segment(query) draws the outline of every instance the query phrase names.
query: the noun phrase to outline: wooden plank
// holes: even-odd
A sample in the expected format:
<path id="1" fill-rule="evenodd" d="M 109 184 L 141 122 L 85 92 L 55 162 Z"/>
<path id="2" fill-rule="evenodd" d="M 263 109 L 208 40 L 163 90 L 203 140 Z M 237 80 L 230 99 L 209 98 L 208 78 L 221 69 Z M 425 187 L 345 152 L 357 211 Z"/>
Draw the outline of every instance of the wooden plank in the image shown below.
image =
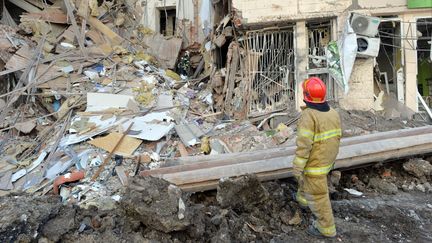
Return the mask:
<path id="1" fill-rule="evenodd" d="M 123 166 L 116 166 L 115 169 L 116 172 L 118 177 L 119 177 L 120 181 L 121 182 L 123 186 L 127 186 L 128 184 L 128 177 Z"/>
<path id="2" fill-rule="evenodd" d="M 283 168 L 291 168 L 294 156 L 290 156 L 286 157 L 282 157 L 266 160 L 259 160 L 246 163 L 238 164 L 232 164 L 218 167 L 195 170 L 189 171 L 185 171 L 169 174 L 165 174 L 158 176 L 174 184 L 178 185 L 201 182 L 211 180 L 217 180 L 221 178 L 228 177 L 233 177 L 248 174 L 253 174 L 262 172 L 271 171 L 277 170 Z"/>
<path id="3" fill-rule="evenodd" d="M 124 137 L 128 134 L 132 127 L 134 123 L 133 121 L 129 126 L 126 131 L 122 133 L 122 135 L 113 148 L 112 151 L 110 151 L 108 155 L 104 160 L 102 164 L 100 165 L 98 169 L 92 177 L 91 180 L 92 181 L 94 182 L 99 176 L 99 175 L 103 170 L 106 165 L 111 159 L 111 157 L 118 147 L 122 141 Z"/>
<path id="4" fill-rule="evenodd" d="M 421 145 L 402 149 L 397 151 L 398 152 L 393 151 L 381 154 L 379 161 L 385 162 L 390 161 L 397 159 L 413 156 L 413 155 L 429 153 L 432 151 L 432 144 L 425 145 Z M 189 192 L 196 192 L 216 189 L 219 182 L 219 180 L 208 180 L 203 182 L 178 185 L 182 190 Z M 264 181 L 281 179 L 291 177 L 292 175 L 292 170 L 289 168 L 285 169 L 259 173 L 255 173 L 260 181 Z M 338 161 L 335 166 L 335 169 L 343 169 L 348 167 L 341 167 L 345 161 Z M 351 162 L 356 162 L 357 166 L 360 162 L 360 160 L 357 161 L 351 160 Z M 364 164 L 368 164 L 370 162 L 363 162 Z"/>
<path id="5" fill-rule="evenodd" d="M 424 153 L 432 153 L 432 134 L 426 132 L 426 134 L 395 138 L 391 138 L 369 142 L 349 145 L 342 147 L 337 158 L 335 168 L 344 168 L 366 163 L 376 162 L 384 160 L 393 159 Z M 294 155 L 261 160 L 254 160 L 246 162 L 232 162 L 228 165 L 219 166 L 164 174 L 157 174 L 153 176 L 159 177 L 178 185 L 201 183 L 208 181 L 217 180 L 224 177 L 230 177 L 253 173 L 262 173 L 291 168 Z"/>
<path id="6" fill-rule="evenodd" d="M 87 1 L 80 1 L 79 7 L 78 8 L 77 15 L 86 20 L 88 19 L 89 11 L 89 1 L 85 0 Z"/>
<path id="7" fill-rule="evenodd" d="M 73 31 L 73 26 L 69 26 L 66 30 L 64 30 L 63 34 L 60 35 L 57 41 L 59 41 L 63 38 L 70 42 L 70 43 L 74 43 L 75 39 L 75 35 Z"/>
<path id="8" fill-rule="evenodd" d="M 66 84 L 69 82 L 69 78 L 62 76 L 59 77 L 44 83 L 40 84 L 37 85 L 37 88 L 46 89 L 62 90 L 66 90 L 68 85 Z M 72 74 L 70 78 L 72 80 L 78 79 L 81 76 L 74 74 Z"/>
<path id="9" fill-rule="evenodd" d="M 432 149 L 432 144 L 428 144 L 424 145 L 419 145 L 411 147 L 404 148 L 396 151 L 391 151 L 377 154 L 375 158 L 376 161 L 386 162 L 417 155 L 422 154 L 426 154 L 431 153 Z M 219 183 L 219 180 L 209 180 L 204 182 L 184 184 L 179 186 L 181 189 L 187 192 L 198 192 L 216 189 Z M 258 173 L 256 175 L 260 181 L 265 181 L 281 179 L 291 177 L 293 176 L 291 167 L 284 169 L 273 171 Z M 354 166 L 371 164 L 369 155 L 364 157 L 360 157 L 343 160 L 338 160 L 335 165 L 335 169 L 343 170 Z"/>
<path id="10" fill-rule="evenodd" d="M 101 45 L 106 43 L 106 42 L 103 37 L 100 33 L 101 32 L 99 32 L 95 30 L 91 30 L 87 31 L 86 35 L 96 44 Z"/>
<path id="11" fill-rule="evenodd" d="M 20 0 L 9 0 L 9 2 L 10 2 L 24 10 L 30 13 L 37 13 L 42 11 L 42 10 L 27 2 Z"/>
<path id="12" fill-rule="evenodd" d="M 157 33 L 152 35 L 144 36 L 143 41 L 145 45 L 149 47 L 146 51 L 153 56 L 156 57 L 159 62 L 163 68 L 174 69 L 181 48 L 182 40 L 181 38 L 175 38 L 167 39 L 162 35 Z"/>
<path id="13" fill-rule="evenodd" d="M 190 155 L 189 154 L 186 148 L 183 143 L 179 142 L 177 146 L 178 150 L 179 150 L 180 154 L 182 157 L 186 157 Z"/>
<path id="14" fill-rule="evenodd" d="M 41 12 L 37 13 L 26 13 L 22 15 L 21 16 L 22 19 L 27 20 L 35 20 L 33 21 L 39 20 L 43 20 L 52 23 L 63 24 L 67 24 L 69 23 L 67 15 L 63 13 L 63 12 L 59 10 L 54 9 L 52 10 L 45 10 Z"/>
<path id="15" fill-rule="evenodd" d="M 190 192 L 200 192 L 205 191 L 212 190 L 216 189 L 219 183 L 219 180 L 210 180 L 212 181 L 207 181 L 198 183 L 184 184 L 179 186 L 183 191 Z M 291 177 L 292 175 L 292 170 L 293 169 L 289 168 L 287 169 L 283 169 L 274 171 L 258 173 L 255 174 L 260 181 L 265 181 L 274 180 Z"/>
<path id="16" fill-rule="evenodd" d="M 69 1 L 70 0 L 64 0 L 64 3 L 66 7 L 67 11 L 67 15 L 71 22 L 73 27 L 73 31 L 76 37 L 80 47 L 83 56 L 87 56 L 87 52 L 86 54 L 84 43 L 82 41 L 80 30 L 77 24 L 73 11 L 73 9 Z"/>
<path id="17" fill-rule="evenodd" d="M 229 63 L 229 67 L 227 70 L 227 78 L 225 82 L 225 86 L 224 90 L 225 98 L 224 110 L 228 110 L 227 111 L 228 114 L 233 115 L 231 109 L 231 102 L 234 90 L 235 82 L 235 77 L 237 73 L 239 65 L 240 60 L 238 43 L 234 42 L 233 41 L 230 45 L 229 51 L 231 54 L 231 62 Z"/>
<path id="18" fill-rule="evenodd" d="M 26 58 L 30 60 L 33 56 L 33 54 L 35 50 L 30 48 L 29 46 L 25 45 L 21 47 L 15 54 L 16 54 L 22 57 Z"/>
<path id="19" fill-rule="evenodd" d="M 30 3 L 35 6 L 41 9 L 44 9 L 45 8 L 43 3 L 42 2 L 44 1 L 36 0 L 25 0 L 25 1 Z"/>
<path id="20" fill-rule="evenodd" d="M 118 45 L 120 44 L 125 40 L 117 34 L 95 17 L 89 17 L 88 20 L 88 24 L 92 27 L 99 31 L 107 37 L 113 45 Z"/>
<path id="21" fill-rule="evenodd" d="M 240 161 L 250 158 L 261 159 L 265 159 L 271 157 L 288 155 L 292 155 L 295 150 L 295 146 L 290 146 L 286 147 L 280 147 L 268 149 L 264 152 L 265 151 L 256 151 L 236 153 L 214 155 L 194 156 L 182 158 L 178 158 L 172 161 L 167 161 L 163 166 L 168 167 L 178 165 L 196 164 L 197 163 L 212 162 L 216 163 L 219 161 L 225 161 L 230 159 L 235 158 L 235 160 Z M 384 132 L 375 133 L 371 134 L 353 137 L 346 138 L 342 138 L 341 142 L 341 146 L 356 144 L 375 141 L 385 139 L 419 135 L 427 133 L 432 133 L 432 126 L 425 126 L 423 127 L 413 128 Z"/>

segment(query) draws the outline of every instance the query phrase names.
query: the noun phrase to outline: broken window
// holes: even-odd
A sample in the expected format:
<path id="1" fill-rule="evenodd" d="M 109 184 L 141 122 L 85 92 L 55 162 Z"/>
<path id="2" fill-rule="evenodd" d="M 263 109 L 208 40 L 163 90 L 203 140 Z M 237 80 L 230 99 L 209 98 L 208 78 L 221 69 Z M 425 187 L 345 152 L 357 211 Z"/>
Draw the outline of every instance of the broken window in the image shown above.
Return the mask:
<path id="1" fill-rule="evenodd" d="M 308 32 L 308 47 L 309 51 L 308 62 L 308 68 L 307 72 L 309 77 L 318 77 L 326 83 L 327 87 L 327 100 L 335 100 L 335 96 L 334 81 L 328 72 L 327 66 L 326 49 L 330 41 L 332 40 L 331 35 L 331 30 L 332 20 L 321 20 L 319 21 L 310 21 L 306 24 Z"/>
<path id="2" fill-rule="evenodd" d="M 312 21 L 307 23 L 308 34 L 309 60 L 308 65 L 309 69 L 320 68 L 326 68 L 327 66 L 325 55 L 325 48 L 329 43 L 331 39 L 331 21 L 318 22 Z"/>
<path id="3" fill-rule="evenodd" d="M 387 19 L 383 18 L 379 27 L 379 35 L 381 43 L 379 53 L 376 59 L 378 66 L 375 68 L 378 73 L 381 89 L 387 94 L 393 93 L 397 96 L 399 101 L 403 103 L 404 101 L 404 79 L 402 75 L 402 49 L 400 48 L 402 44 L 401 27 L 400 21 L 396 19 Z"/>
<path id="4" fill-rule="evenodd" d="M 432 18 L 423 18 L 417 20 L 417 56 L 418 74 L 417 76 L 419 93 L 423 96 L 430 108 L 432 104 L 432 51 L 431 53 L 432 45 Z"/>
<path id="5" fill-rule="evenodd" d="M 249 73 L 250 86 L 249 101 L 249 116 L 254 116 L 295 107 L 295 80 L 294 43 L 294 36 L 292 27 L 287 29 L 274 31 L 252 31 L 247 33 L 246 49 L 247 51 L 247 62 Z"/>
<path id="6" fill-rule="evenodd" d="M 163 8 L 165 9 L 160 9 L 160 33 L 164 35 L 165 36 L 172 36 L 175 34 L 176 24 L 176 9 L 167 9 Z"/>

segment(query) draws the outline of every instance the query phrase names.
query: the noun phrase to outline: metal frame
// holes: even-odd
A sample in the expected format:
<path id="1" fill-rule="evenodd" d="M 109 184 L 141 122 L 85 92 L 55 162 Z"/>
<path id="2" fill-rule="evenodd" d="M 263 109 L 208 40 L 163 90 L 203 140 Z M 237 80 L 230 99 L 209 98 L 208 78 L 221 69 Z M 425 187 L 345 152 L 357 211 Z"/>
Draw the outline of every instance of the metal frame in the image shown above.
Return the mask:
<path id="1" fill-rule="evenodd" d="M 249 107 L 248 116 L 256 116 L 289 108 L 295 108 L 296 91 L 295 64 L 294 30 L 291 26 L 286 28 L 273 28 L 246 32 L 246 38 L 245 42 L 247 57 L 249 77 Z M 257 62 L 255 62 L 257 53 L 259 56 Z"/>
<path id="2" fill-rule="evenodd" d="M 309 45 L 309 33 L 315 29 L 308 26 L 308 22 L 317 22 L 315 23 L 322 22 L 322 23 L 329 22 L 321 26 L 324 27 L 328 27 L 329 42 L 336 38 L 336 34 L 332 29 L 337 27 L 337 20 L 333 18 L 330 19 L 325 19 L 318 21 L 307 21 L 306 24 L 308 47 L 308 67 L 307 71 L 308 76 L 315 76 L 319 77 L 326 83 L 327 87 L 327 100 L 336 101 L 337 99 L 336 85 L 334 84 L 334 80 L 329 73 L 327 67 L 327 62 L 324 58 L 324 65 L 321 67 L 317 67 L 311 68 L 310 63 L 310 59 L 312 55 L 311 52 L 311 48 Z M 323 46 L 318 52 L 325 58 L 325 46 Z M 314 38 L 318 35 L 314 33 Z M 316 29 L 321 28 L 318 25 Z"/>

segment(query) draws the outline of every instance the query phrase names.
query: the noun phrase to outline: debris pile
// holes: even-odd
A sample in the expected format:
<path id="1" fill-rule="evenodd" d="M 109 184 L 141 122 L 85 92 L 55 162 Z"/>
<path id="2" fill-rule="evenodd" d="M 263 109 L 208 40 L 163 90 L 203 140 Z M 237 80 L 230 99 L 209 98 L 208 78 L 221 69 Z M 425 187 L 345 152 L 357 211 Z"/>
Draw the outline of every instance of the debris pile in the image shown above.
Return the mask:
<path id="1" fill-rule="evenodd" d="M 311 211 L 301 209 L 291 196 L 296 189 L 292 179 L 262 183 L 253 174 L 240 177 L 221 180 L 216 191 L 191 195 L 161 179 L 150 177 L 131 179 L 130 183 L 118 193 L 118 201 L 109 208 L 94 207 L 86 208 L 63 205 L 58 197 L 52 196 L 11 195 L 0 197 L 0 212 L 3 216 L 0 222 L 0 239 L 5 242 L 18 241 L 51 241 L 74 242 L 78 241 L 93 242 L 104 240 L 142 242 L 148 240 L 155 240 L 163 242 L 243 242 L 260 241 L 271 242 L 302 241 L 310 239 L 304 230 L 311 222 Z M 363 195 L 352 194 L 357 190 L 349 190 L 351 180 L 346 180 L 355 176 L 364 181 L 369 175 L 373 178 L 381 178 L 388 175 L 388 171 L 399 181 L 416 179 L 402 169 L 401 162 L 374 167 L 368 171 L 361 169 L 340 172 L 342 177 L 332 195 L 339 241 L 348 240 L 361 240 L 367 237 L 384 242 L 392 242 L 396 239 L 416 239 L 420 241 L 430 240 L 432 236 L 428 230 L 432 224 L 431 220 L 432 206 L 429 193 L 406 194 L 402 192 L 391 197 L 380 193 L 371 188 L 363 190 Z M 421 225 L 421 227 L 406 227 L 413 224 Z M 401 230 L 405 230 L 403 235 L 395 234 Z"/>
<path id="2" fill-rule="evenodd" d="M 420 158 L 411 159 L 403 163 L 382 164 L 378 164 L 370 168 L 358 169 L 356 173 L 344 173 L 341 179 L 341 184 L 335 187 L 340 190 L 342 185 L 362 193 L 370 193 L 377 192 L 387 194 L 395 194 L 402 191 L 407 192 L 416 191 L 424 193 L 428 193 L 432 192 L 431 181 L 431 172 L 432 166 L 430 162 Z"/>
<path id="3" fill-rule="evenodd" d="M 286 127 L 265 124 L 265 131 L 258 130 L 253 121 L 235 122 L 217 107 L 215 100 L 223 100 L 223 96 L 213 97 L 215 90 L 207 84 L 209 77 L 207 63 L 200 43 L 194 43 L 182 50 L 182 39 L 175 37 L 167 38 L 139 24 L 142 14 L 136 6 L 141 1 L 68 1 L 59 0 L 45 3 L 11 1 L 12 6 L 24 9 L 17 22 L 15 17 L 2 20 L 1 30 L 5 34 L 0 37 L 1 77 L 11 78 L 0 95 L 0 154 L 0 191 L 2 195 L 17 191 L 24 191 L 36 195 L 59 194 L 65 204 L 75 204 L 85 208 L 93 207 L 111 208 L 121 188 L 128 185 L 130 179 L 140 171 L 156 168 L 175 158 L 195 155 L 232 153 L 270 148 L 294 138 L 294 133 Z M 227 38 L 233 37 L 230 19 L 226 18 L 219 31 Z"/>

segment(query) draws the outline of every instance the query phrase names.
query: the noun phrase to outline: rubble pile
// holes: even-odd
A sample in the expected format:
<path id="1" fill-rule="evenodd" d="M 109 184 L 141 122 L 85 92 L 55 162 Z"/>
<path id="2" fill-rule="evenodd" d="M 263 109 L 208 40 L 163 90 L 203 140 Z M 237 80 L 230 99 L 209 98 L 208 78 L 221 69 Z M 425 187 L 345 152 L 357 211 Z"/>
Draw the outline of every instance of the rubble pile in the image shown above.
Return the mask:
<path id="1" fill-rule="evenodd" d="M 375 192 L 387 194 L 395 194 L 402 191 L 405 192 L 411 192 L 415 191 L 425 193 L 432 193 L 431 180 L 431 176 L 432 166 L 430 161 L 419 158 L 415 158 L 402 163 L 378 164 L 370 168 L 359 169 L 354 173 L 344 173 L 340 180 L 341 182 L 333 188 L 343 189 L 342 185 L 355 190 L 361 193 L 373 193 Z"/>
<path id="2" fill-rule="evenodd" d="M 208 62 L 203 60 L 207 57 L 199 42 L 182 48 L 182 38 L 165 37 L 139 24 L 143 14 L 135 7 L 140 1 L 119 0 L 113 1 L 57 1 L 37 4 L 26 1 L 16 5 L 24 10 L 17 20 L 3 18 L 0 28 L 4 35 L 0 36 L 1 78 L 11 78 L 0 94 L 0 195 L 21 191 L 40 196 L 53 193 L 61 196 L 63 202 L 86 208 L 94 206 L 106 209 L 112 208 L 122 188 L 128 185 L 131 178 L 143 170 L 161 167 L 167 161 L 180 157 L 204 154 L 217 154 L 248 151 L 269 148 L 294 140 L 293 129 L 270 127 L 266 122 L 264 131 L 249 121 L 236 122 L 222 112 L 223 108 L 215 105 L 214 89 L 209 85 Z M 228 17 L 220 27 L 219 32 L 231 39 L 233 30 Z"/>
<path id="3" fill-rule="evenodd" d="M 261 107 L 259 111 L 268 116 L 248 118 L 248 102 L 242 92 L 248 89 L 247 80 L 248 67 L 244 49 L 238 42 L 234 20 L 227 16 L 221 20 L 205 43 L 193 43 L 185 47 L 182 38 L 164 36 L 140 24 L 143 14 L 138 6 L 141 1 L 131 0 L 102 1 L 58 0 L 37 4 L 33 1 L 11 2 L 23 10 L 19 17 L 4 13 L 0 30 L 3 34 L 0 38 L 0 154 L 0 194 L 22 191 L 39 196 L 53 193 L 61 196 L 64 203 L 87 208 L 94 206 L 106 209 L 112 208 L 122 189 L 129 184 L 130 179 L 141 171 L 162 167 L 181 157 L 200 155 L 212 155 L 270 149 L 279 146 L 293 145 L 295 140 L 295 123 L 299 117 L 297 111 L 272 113 Z M 344 137 L 421 125 L 414 122 L 387 120 L 372 113 L 350 112 L 339 109 L 344 125 Z M 226 65 L 212 65 L 211 53 L 223 47 L 228 48 Z M 278 100 L 278 106 L 285 101 Z"/>
<path id="4" fill-rule="evenodd" d="M 146 240 L 164 242 L 242 242 L 261 241 L 270 242 L 302 241 L 310 239 L 304 230 L 310 224 L 311 212 L 300 208 L 291 195 L 297 190 L 292 179 L 260 183 L 254 174 L 219 181 L 217 190 L 204 193 L 189 194 L 161 179 L 150 177 L 132 178 L 130 182 L 118 195 L 118 201 L 110 207 L 91 207 L 87 208 L 65 205 L 56 197 L 51 195 L 39 196 L 19 194 L 5 196 L 0 198 L 0 212 L 3 216 L 0 222 L 0 239 L 4 242 L 20 241 L 25 242 L 99 242 L 103 240 L 111 242 L 142 242 Z M 372 170 L 359 169 L 334 173 L 331 183 L 336 186 L 332 194 L 339 241 L 369 239 L 384 242 L 392 242 L 396 239 L 414 239 L 427 242 L 432 237 L 427 229 L 431 226 L 432 203 L 428 192 L 413 194 L 400 193 L 391 197 L 370 187 L 364 189 L 362 194 L 357 194 L 355 188 L 360 189 L 350 184 L 353 178 L 364 181 L 374 178 L 378 180 L 388 180 L 389 172 L 394 181 L 415 180 L 417 179 L 404 170 L 402 165 L 412 162 L 408 160 L 404 163 L 398 162 L 377 167 Z M 405 230 L 403 235 L 396 234 L 401 229 Z M 410 227 L 413 223 L 420 227 Z"/>

